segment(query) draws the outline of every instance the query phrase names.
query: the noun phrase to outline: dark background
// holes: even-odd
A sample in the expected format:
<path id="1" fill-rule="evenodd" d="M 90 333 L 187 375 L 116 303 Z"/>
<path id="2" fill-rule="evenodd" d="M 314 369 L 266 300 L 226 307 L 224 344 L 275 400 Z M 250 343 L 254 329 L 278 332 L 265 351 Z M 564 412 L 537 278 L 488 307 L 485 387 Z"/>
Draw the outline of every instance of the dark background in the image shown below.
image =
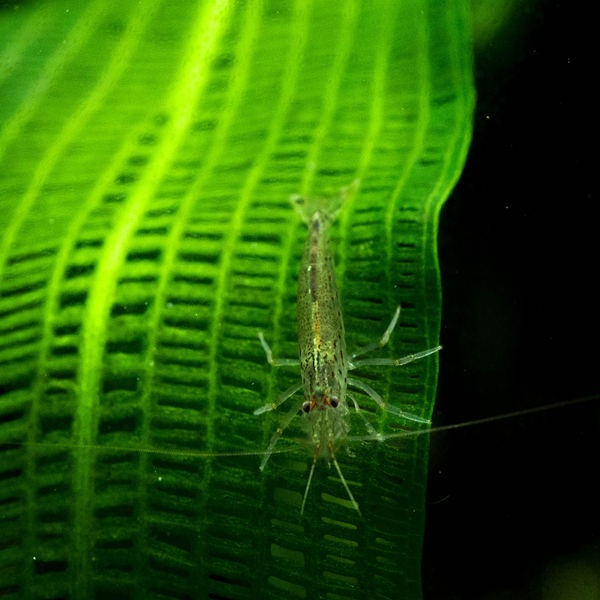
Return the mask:
<path id="1" fill-rule="evenodd" d="M 473 140 L 464 174 L 441 214 L 439 247 L 443 291 L 442 350 L 434 426 L 455 423 L 599 393 L 598 368 L 598 211 L 596 194 L 598 117 L 593 19 L 570 2 L 522 3 L 503 30 L 490 42 L 478 45 L 474 56 L 478 96 Z M 542 581 L 557 567 L 578 560 L 582 568 L 600 573 L 599 471 L 600 399 L 577 405 L 432 435 L 426 533 L 423 568 L 425 600 L 541 598 Z M 581 597 L 574 588 L 570 598 Z"/>

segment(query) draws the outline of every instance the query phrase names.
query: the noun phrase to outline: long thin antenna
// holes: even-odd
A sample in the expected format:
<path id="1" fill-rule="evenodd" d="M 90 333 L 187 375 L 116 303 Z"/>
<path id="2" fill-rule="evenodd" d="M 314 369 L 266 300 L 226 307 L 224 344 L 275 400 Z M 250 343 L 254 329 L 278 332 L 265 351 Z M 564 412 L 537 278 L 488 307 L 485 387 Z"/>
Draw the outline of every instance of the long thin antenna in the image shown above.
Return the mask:
<path id="1" fill-rule="evenodd" d="M 36 447 L 48 449 L 89 449 L 99 451 L 123 451 L 148 454 L 199 457 L 246 456 L 265 456 L 268 452 L 263 450 L 219 453 L 207 453 L 188 450 L 176 450 L 152 448 L 143 448 L 131 446 L 125 446 L 90 444 L 79 444 L 71 442 L 26 442 L 14 440 L 0 440 L 0 446 L 29 447 Z M 600 398 L 600 394 L 594 394 L 573 400 L 563 401 L 548 405 L 526 409 L 505 414 L 461 423 L 390 434 L 374 434 L 359 436 L 349 436 L 345 439 L 350 442 L 357 441 L 385 441 L 391 439 L 403 437 L 411 437 L 488 423 L 557 408 L 561 408 L 593 400 Z M 303 449 L 305 445 L 305 440 L 293 440 L 297 443 L 286 448 L 271 449 L 269 454 L 281 454 Z"/>
<path id="2" fill-rule="evenodd" d="M 128 452 L 148 454 L 193 457 L 205 458 L 209 457 L 242 456 L 262 456 L 266 454 L 264 450 L 251 451 L 217 452 L 212 453 L 200 452 L 189 450 L 174 450 L 154 448 L 143 448 L 131 446 L 100 445 L 96 444 L 78 444 L 75 442 L 66 443 L 42 442 L 26 442 L 10 440 L 0 440 L 0 448 L 7 446 L 50 449 L 60 449 L 73 450 L 84 449 L 100 451 L 109 451 Z M 283 448 L 271 449 L 269 454 L 281 454 L 299 450 L 305 447 L 299 443 L 295 445 Z"/>
<path id="3" fill-rule="evenodd" d="M 362 518 L 362 514 L 359 508 L 359 506 L 352 493 L 342 473 L 334 453 L 333 448 L 330 442 L 329 446 L 331 453 L 332 458 L 334 465 L 350 499 L 359 516 Z"/>
<path id="4" fill-rule="evenodd" d="M 347 441 L 372 441 L 370 440 L 386 441 L 392 439 L 406 437 L 413 437 L 424 434 L 428 434 L 484 424 L 530 414 L 577 404 L 600 398 L 600 394 L 596 394 L 568 401 L 563 401 L 552 404 L 512 412 L 496 416 L 483 418 L 465 422 L 417 430 L 388 434 L 377 434 L 376 438 L 371 435 L 363 436 L 352 436 L 346 437 Z"/>

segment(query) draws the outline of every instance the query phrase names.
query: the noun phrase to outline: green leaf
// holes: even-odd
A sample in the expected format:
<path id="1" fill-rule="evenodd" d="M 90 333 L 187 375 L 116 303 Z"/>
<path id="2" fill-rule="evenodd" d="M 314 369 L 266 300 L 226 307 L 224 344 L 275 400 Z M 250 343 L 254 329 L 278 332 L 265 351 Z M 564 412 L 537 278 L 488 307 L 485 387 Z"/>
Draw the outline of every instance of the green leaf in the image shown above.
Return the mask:
<path id="1" fill-rule="evenodd" d="M 364 513 L 361 519 L 325 463 L 317 465 L 302 522 L 298 516 L 311 458 L 305 449 L 272 456 L 263 474 L 257 467 L 284 410 L 254 417 L 253 411 L 298 381 L 297 369 L 269 367 L 256 335 L 262 330 L 277 357 L 297 356 L 295 289 L 305 229 L 287 200 L 292 193 L 330 194 L 359 177 L 361 191 L 344 209 L 332 232 L 349 349 L 381 337 L 398 303 L 403 308 L 398 327 L 381 356 L 401 356 L 437 345 L 440 325 L 440 291 L 436 252 L 438 215 L 463 166 L 470 139 L 473 104 L 468 13 L 465 4 L 423 0 L 405 1 L 187 2 L 94 0 L 87 2 L 33 2 L 0 11 L 0 229 L 0 596 L 10 598 L 399 598 L 419 598 L 428 436 L 351 444 L 353 459 L 339 451 L 340 466 Z M 436 356 L 397 369 L 368 367 L 359 371 L 389 403 L 431 417 L 438 369 Z M 389 432 L 408 423 L 384 413 L 359 396 L 377 431 Z M 298 415 L 277 447 L 303 435 Z M 361 419 L 354 419 L 352 435 L 365 434 Z"/>

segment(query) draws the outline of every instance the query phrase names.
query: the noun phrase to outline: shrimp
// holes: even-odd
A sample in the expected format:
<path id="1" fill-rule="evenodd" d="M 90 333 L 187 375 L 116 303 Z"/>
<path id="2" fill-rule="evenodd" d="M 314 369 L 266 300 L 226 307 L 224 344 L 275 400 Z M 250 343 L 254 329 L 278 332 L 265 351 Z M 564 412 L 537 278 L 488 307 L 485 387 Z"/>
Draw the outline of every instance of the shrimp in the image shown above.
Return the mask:
<path id="1" fill-rule="evenodd" d="M 357 179 L 351 184 L 341 189 L 338 194 L 330 198 L 291 196 L 289 200 L 309 228 L 301 261 L 298 284 L 297 307 L 299 359 L 275 359 L 261 331 L 258 336 L 266 353 L 268 362 L 273 366 L 300 366 L 302 380 L 287 390 L 276 401 L 254 410 L 255 416 L 275 409 L 302 388 L 304 397 L 295 401 L 273 435 L 259 469 L 263 471 L 281 434 L 300 410 L 303 414 L 303 426 L 315 451 L 301 507 L 301 517 L 304 511 L 317 459 L 321 456 L 332 462 L 354 508 L 361 515 L 359 507 L 342 473 L 335 455 L 334 446 L 341 440 L 346 439 L 350 430 L 350 412 L 346 398 L 350 399 L 354 408 L 363 421 L 371 439 L 378 439 L 378 434 L 363 414 L 354 396 L 347 388 L 351 386 L 367 393 L 382 409 L 411 421 L 429 424 L 429 420 L 387 404 L 378 393 L 365 383 L 348 375 L 349 371 L 369 365 L 401 366 L 440 351 L 439 346 L 397 359 L 378 358 L 357 360 L 357 357 L 382 347 L 387 343 L 400 315 L 400 305 L 396 310 L 391 322 L 380 340 L 349 354 L 346 350 L 345 335 L 340 299 L 335 277 L 334 260 L 329 245 L 329 229 L 346 201 L 356 193 L 360 183 Z"/>

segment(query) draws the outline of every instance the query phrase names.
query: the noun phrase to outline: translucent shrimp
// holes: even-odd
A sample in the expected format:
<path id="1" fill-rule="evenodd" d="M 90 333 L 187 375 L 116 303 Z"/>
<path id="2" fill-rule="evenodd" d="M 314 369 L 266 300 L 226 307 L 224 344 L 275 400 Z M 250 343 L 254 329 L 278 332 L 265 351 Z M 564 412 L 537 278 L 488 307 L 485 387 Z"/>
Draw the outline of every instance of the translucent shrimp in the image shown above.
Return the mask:
<path id="1" fill-rule="evenodd" d="M 275 409 L 302 388 L 305 396 L 301 399 L 295 400 L 273 436 L 260 466 L 263 470 L 281 434 L 300 410 L 303 414 L 303 424 L 315 452 L 301 507 L 301 516 L 304 510 L 317 458 L 322 456 L 333 463 L 341 481 L 354 507 L 360 515 L 359 507 L 341 471 L 335 455 L 334 447 L 338 441 L 347 438 L 351 426 L 349 409 L 346 398 L 350 398 L 355 410 L 361 417 L 372 440 L 379 436 L 362 413 L 348 386 L 357 388 L 367 393 L 382 409 L 411 421 L 427 424 L 431 421 L 387 404 L 376 391 L 361 381 L 348 376 L 349 371 L 363 366 L 376 365 L 400 366 L 439 352 L 440 346 L 397 359 L 378 358 L 356 360 L 359 356 L 382 347 L 387 343 L 400 315 L 400 305 L 396 310 L 391 322 L 381 339 L 351 354 L 346 353 L 344 326 L 338 289 L 336 283 L 333 256 L 329 247 L 329 229 L 347 199 L 356 193 L 360 180 L 355 180 L 352 184 L 341 189 L 337 195 L 329 198 L 291 196 L 290 201 L 309 228 L 302 258 L 298 286 L 297 317 L 298 321 L 299 359 L 273 359 L 272 353 L 261 331 L 258 336 L 272 366 L 300 366 L 301 381 L 287 390 L 274 402 L 261 407 L 254 411 L 256 415 Z"/>

